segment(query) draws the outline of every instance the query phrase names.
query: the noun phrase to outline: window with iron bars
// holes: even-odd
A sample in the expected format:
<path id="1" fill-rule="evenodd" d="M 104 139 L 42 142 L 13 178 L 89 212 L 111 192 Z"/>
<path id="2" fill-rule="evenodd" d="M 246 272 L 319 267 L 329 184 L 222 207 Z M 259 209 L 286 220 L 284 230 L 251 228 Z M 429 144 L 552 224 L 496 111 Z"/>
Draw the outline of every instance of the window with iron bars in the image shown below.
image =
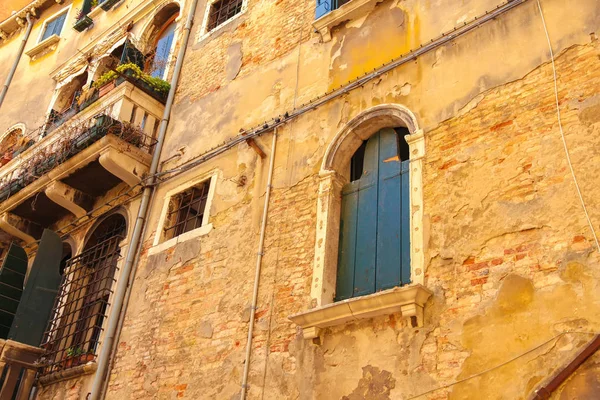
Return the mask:
<path id="1" fill-rule="evenodd" d="M 243 0 L 218 0 L 211 3 L 208 19 L 207 28 L 207 32 L 211 31 L 241 12 L 243 4 Z"/>
<path id="2" fill-rule="evenodd" d="M 103 325 L 110 302 L 117 264 L 121 256 L 119 243 L 125 238 L 125 220 L 121 215 L 116 214 L 106 219 L 94 232 L 82 253 L 66 262 L 63 277 L 55 303 L 51 319 L 48 326 L 43 347 L 45 349 L 43 374 L 48 374 L 87 363 L 95 360 Z"/>
<path id="3" fill-rule="evenodd" d="M 166 225 L 164 229 L 164 239 L 168 240 L 195 229 L 202 226 L 210 187 L 210 179 L 181 192 L 170 199 L 168 212 L 166 218 Z"/>

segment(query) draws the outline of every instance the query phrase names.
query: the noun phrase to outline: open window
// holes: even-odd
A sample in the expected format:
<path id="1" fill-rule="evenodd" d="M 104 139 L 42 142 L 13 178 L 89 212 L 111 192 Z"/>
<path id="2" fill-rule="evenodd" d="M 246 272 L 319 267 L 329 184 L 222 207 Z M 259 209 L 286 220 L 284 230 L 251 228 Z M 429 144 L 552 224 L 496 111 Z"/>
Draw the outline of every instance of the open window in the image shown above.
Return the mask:
<path id="1" fill-rule="evenodd" d="M 44 347 L 47 351 L 48 364 L 44 370 L 44 375 L 61 369 L 74 367 L 95 360 L 100 339 L 109 306 L 118 263 L 121 257 L 120 244 L 126 236 L 126 220 L 121 214 L 112 214 L 94 228 L 82 252 L 65 263 L 63 278 L 54 307 L 53 317 L 48 326 Z"/>
<path id="2" fill-rule="evenodd" d="M 177 27 L 177 20 L 180 11 L 178 5 L 174 3 L 166 6 L 156 14 L 147 35 L 148 51 L 146 57 L 146 64 L 145 68 L 147 73 L 156 78 L 166 79 L 168 74 L 170 65 L 172 61 L 174 47 L 175 47 Z"/>

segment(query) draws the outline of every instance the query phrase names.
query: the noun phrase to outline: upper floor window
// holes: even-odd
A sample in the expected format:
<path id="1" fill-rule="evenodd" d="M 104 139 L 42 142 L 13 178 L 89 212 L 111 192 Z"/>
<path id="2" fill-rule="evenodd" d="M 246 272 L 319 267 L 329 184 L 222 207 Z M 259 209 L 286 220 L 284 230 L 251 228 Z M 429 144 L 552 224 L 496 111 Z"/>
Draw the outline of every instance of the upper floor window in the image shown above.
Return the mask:
<path id="1" fill-rule="evenodd" d="M 40 37 L 39 42 L 43 41 L 54 35 L 60 36 L 68 13 L 68 8 L 67 10 L 62 11 L 57 15 L 52 17 L 43 23 L 45 24 L 42 29 L 42 33 Z"/>
<path id="2" fill-rule="evenodd" d="M 408 145 L 404 137 L 409 131 L 405 128 L 384 128 L 372 136 L 355 152 L 350 164 L 350 182 L 342 186 L 342 195 L 338 267 L 336 289 L 336 301 L 369 294 L 410 283 L 410 211 L 409 156 Z"/>
<path id="3" fill-rule="evenodd" d="M 167 220 L 168 225 L 164 229 L 166 239 L 170 239 L 200 227 L 205 223 L 204 219 L 210 186 L 210 179 L 183 191 L 170 199 Z"/>
<path id="4" fill-rule="evenodd" d="M 218 27 L 241 12 L 243 4 L 243 0 L 218 0 L 211 3 L 210 7 L 210 11 L 208 17 L 208 21 L 206 30 L 209 32 Z"/>
<path id="5" fill-rule="evenodd" d="M 167 67 L 169 63 L 175 35 L 176 27 L 175 19 L 177 14 L 172 16 L 170 20 L 165 24 L 157 36 L 153 52 L 152 58 L 151 75 L 155 77 L 162 78 L 166 76 Z"/>

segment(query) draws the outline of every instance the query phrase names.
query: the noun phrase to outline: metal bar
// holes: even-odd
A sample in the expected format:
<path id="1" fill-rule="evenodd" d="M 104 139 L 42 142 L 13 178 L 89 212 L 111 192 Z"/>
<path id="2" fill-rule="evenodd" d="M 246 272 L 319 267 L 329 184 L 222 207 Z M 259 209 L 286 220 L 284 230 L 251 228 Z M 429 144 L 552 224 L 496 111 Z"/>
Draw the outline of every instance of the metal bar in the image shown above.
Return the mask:
<path id="1" fill-rule="evenodd" d="M 554 392 L 557 389 L 591 356 L 597 352 L 600 347 L 600 335 L 596 335 L 592 341 L 566 366 L 553 376 L 549 383 L 537 390 L 532 400 L 547 400 Z"/>

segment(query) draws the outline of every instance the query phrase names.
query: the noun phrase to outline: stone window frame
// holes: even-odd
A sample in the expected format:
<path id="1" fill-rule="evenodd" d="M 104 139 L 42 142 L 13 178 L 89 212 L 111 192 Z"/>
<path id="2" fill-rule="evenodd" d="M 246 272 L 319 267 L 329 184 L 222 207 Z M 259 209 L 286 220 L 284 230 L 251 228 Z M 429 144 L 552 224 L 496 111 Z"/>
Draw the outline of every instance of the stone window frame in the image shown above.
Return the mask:
<path id="1" fill-rule="evenodd" d="M 207 30 L 210 13 L 212 6 L 217 0 L 207 0 L 206 7 L 204 13 L 203 21 L 199 30 L 197 42 L 201 42 L 210 36 L 222 30 L 222 29 L 236 20 L 246 13 L 248 5 L 248 0 L 243 0 L 242 5 L 241 11 L 237 14 L 216 27 L 209 31 Z"/>
<path id="2" fill-rule="evenodd" d="M 172 247 L 178 243 L 203 236 L 207 234 L 212 230 L 213 226 L 210 220 L 211 213 L 210 213 L 218 179 L 218 170 L 213 170 L 206 173 L 199 175 L 192 180 L 186 182 L 166 192 L 163 199 L 163 203 L 152 247 L 148 250 L 150 255 L 158 253 Z M 164 229 L 167 218 L 169 206 L 173 197 L 194 186 L 210 179 L 209 188 L 202 225 L 199 227 L 164 241 Z"/>
<path id="3" fill-rule="evenodd" d="M 305 338 L 309 339 L 319 337 L 323 328 L 359 319 L 401 311 L 403 317 L 408 318 L 412 327 L 423 326 L 423 306 L 433 293 L 423 286 L 425 271 L 423 215 L 423 191 L 422 168 L 425 151 L 425 143 L 423 131 L 419 127 L 416 116 L 405 106 L 397 104 L 381 104 L 362 112 L 350 121 L 333 139 L 326 150 L 319 174 L 319 185 L 316 220 L 316 236 L 310 298 L 311 300 L 310 310 L 291 316 L 290 319 L 302 327 Z M 411 284 L 363 296 L 334 302 L 334 295 L 336 287 L 341 209 L 341 194 L 342 188 L 349 178 L 346 166 L 355 152 L 365 140 L 382 128 L 405 126 L 410 132 L 405 137 L 409 146 L 410 158 L 410 232 Z"/>
<path id="4" fill-rule="evenodd" d="M 67 25 L 73 4 L 68 5 L 45 19 L 42 24 L 36 40 L 36 44 L 31 48 L 25 52 L 32 60 L 41 53 L 47 51 L 56 49 L 57 44 L 59 43 L 66 25 Z M 43 40 L 41 40 L 45 32 L 48 22 L 49 22 L 57 18 L 62 14 L 66 15 L 64 23 L 61 29 L 60 35 L 54 34 Z"/>

